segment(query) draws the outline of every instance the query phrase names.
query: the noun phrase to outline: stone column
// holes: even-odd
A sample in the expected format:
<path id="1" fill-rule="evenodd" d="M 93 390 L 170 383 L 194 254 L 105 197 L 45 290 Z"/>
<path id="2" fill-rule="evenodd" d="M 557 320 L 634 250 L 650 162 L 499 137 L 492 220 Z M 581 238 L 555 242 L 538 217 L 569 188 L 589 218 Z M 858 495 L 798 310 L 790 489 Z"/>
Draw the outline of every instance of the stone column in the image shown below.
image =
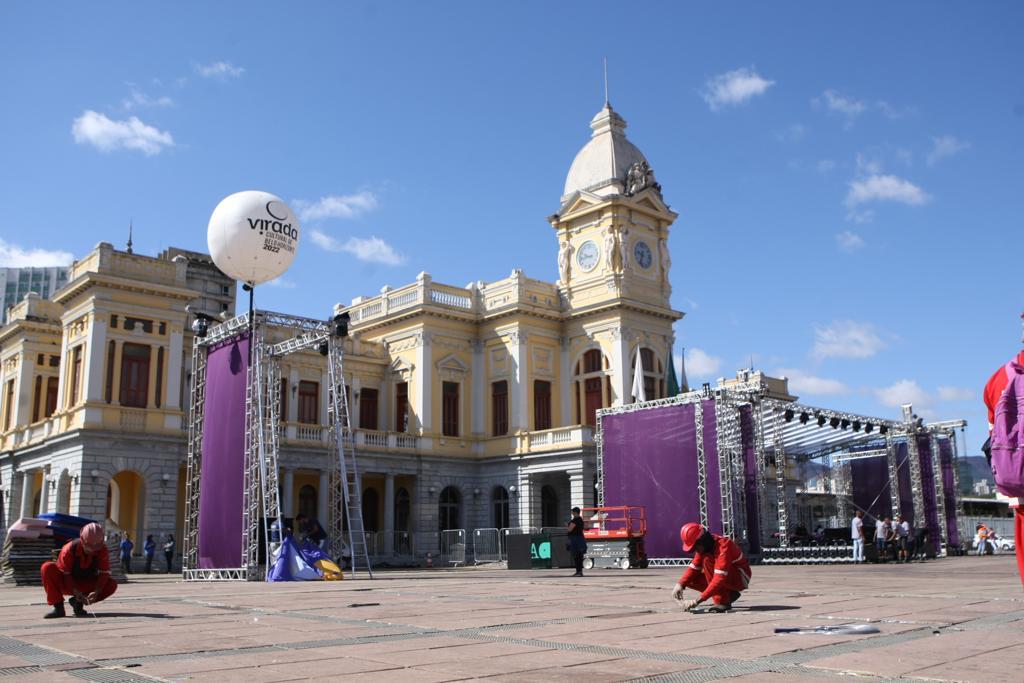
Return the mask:
<path id="1" fill-rule="evenodd" d="M 294 508 L 294 468 L 287 467 L 283 468 L 284 472 L 282 488 L 282 515 L 292 517 L 297 512 Z"/>
<path id="2" fill-rule="evenodd" d="M 432 357 L 432 350 L 431 335 L 424 331 L 420 336 L 420 342 L 416 350 L 416 364 L 413 391 L 415 399 L 412 407 L 418 412 L 420 433 L 425 435 L 434 431 L 432 419 L 432 391 L 434 379 L 434 369 Z"/>
<path id="3" fill-rule="evenodd" d="M 35 396 L 33 373 L 35 362 L 34 354 L 23 353 L 20 356 L 18 366 L 13 405 L 8 408 L 11 412 L 11 427 L 26 426 L 32 422 L 33 400 L 41 400 L 45 403 L 45 381 L 41 386 L 41 397 Z M 44 413 L 40 410 L 40 416 Z M 8 376 L 5 380 L 12 378 Z"/>
<path id="4" fill-rule="evenodd" d="M 568 473 L 569 477 L 571 505 L 583 508 L 595 506 L 595 491 L 590 479 L 585 476 L 585 471 L 581 469 L 579 470 L 570 470 Z"/>
<path id="5" fill-rule="evenodd" d="M 177 329 L 170 332 L 170 341 L 165 360 L 167 377 L 166 388 L 166 407 L 171 410 L 182 408 L 179 402 L 181 392 L 180 387 L 182 366 L 184 362 L 183 347 L 183 333 Z"/>
<path id="6" fill-rule="evenodd" d="M 350 396 L 351 404 L 349 407 L 350 422 L 350 426 L 353 430 L 359 427 L 360 423 L 360 404 L 359 395 L 361 391 L 361 380 L 356 376 L 351 382 Z"/>
<path id="7" fill-rule="evenodd" d="M 107 322 L 99 318 L 100 314 L 94 313 L 91 322 L 91 333 L 88 337 L 87 346 L 83 355 L 83 390 L 86 401 L 93 402 L 103 402 L 104 394 L 105 362 L 106 358 Z"/>
<path id="8" fill-rule="evenodd" d="M 559 379 L 560 419 L 557 423 L 553 421 L 553 426 L 563 426 L 573 424 L 574 418 L 572 414 L 572 382 L 573 370 L 570 366 L 570 339 L 563 336 L 560 340 L 560 372 Z"/>
<path id="9" fill-rule="evenodd" d="M 326 528 L 335 512 L 329 510 L 329 473 L 325 470 L 321 470 L 319 477 L 317 514 L 320 522 Z"/>
<path id="10" fill-rule="evenodd" d="M 484 363 L 484 344 L 482 340 L 473 340 L 471 344 L 472 352 L 472 362 L 471 371 L 472 375 L 471 386 L 471 399 L 469 403 L 471 412 L 471 428 L 473 436 L 482 437 L 485 431 L 484 421 L 487 402 Z"/>
<path id="11" fill-rule="evenodd" d="M 393 554 L 395 546 L 394 536 L 395 526 L 394 512 L 395 494 L 395 478 L 393 473 L 387 473 L 385 476 L 384 489 L 384 505 L 383 526 L 386 542 L 390 544 L 380 550 L 387 554 Z"/>
<path id="12" fill-rule="evenodd" d="M 40 503 L 39 514 L 43 514 L 49 512 L 50 494 L 50 487 L 52 482 L 44 473 L 40 498 Z"/>
<path id="13" fill-rule="evenodd" d="M 511 345 L 510 354 L 513 365 L 513 380 L 511 390 L 511 409 L 510 431 L 514 433 L 520 430 L 529 430 L 528 391 L 529 372 L 526 366 L 527 358 L 527 337 L 526 333 L 514 331 L 508 336 Z"/>
<path id="14" fill-rule="evenodd" d="M 30 470 L 22 472 L 22 483 L 21 500 L 20 517 L 32 517 L 33 490 L 35 470 Z"/>
<path id="15" fill-rule="evenodd" d="M 620 406 L 630 402 L 630 382 L 632 374 L 629 367 L 630 356 L 629 329 L 620 327 L 612 330 L 612 337 L 611 380 L 613 396 L 608 397 L 611 406 Z"/>

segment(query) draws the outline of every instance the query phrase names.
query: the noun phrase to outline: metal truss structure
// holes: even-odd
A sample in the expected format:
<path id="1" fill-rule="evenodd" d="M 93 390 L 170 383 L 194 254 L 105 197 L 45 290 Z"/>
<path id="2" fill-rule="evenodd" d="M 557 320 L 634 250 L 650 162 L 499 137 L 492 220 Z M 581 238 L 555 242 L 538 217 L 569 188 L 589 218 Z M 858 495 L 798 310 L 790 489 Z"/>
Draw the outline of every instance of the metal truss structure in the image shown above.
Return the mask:
<path id="1" fill-rule="evenodd" d="M 271 312 L 257 311 L 231 319 L 210 329 L 206 337 L 197 337 L 192 353 L 193 382 L 189 418 L 189 434 L 186 490 L 185 535 L 183 541 L 183 578 L 196 581 L 263 580 L 270 564 L 260 565 L 260 547 L 265 548 L 269 557 L 276 539 L 270 528 L 282 532 L 279 479 L 281 359 L 290 354 L 315 349 L 329 357 L 329 426 L 331 450 L 328 459 L 330 490 L 327 528 L 331 531 L 331 557 L 340 558 L 343 553 L 343 532 L 347 526 L 353 572 L 363 567 L 372 578 L 363 524 L 358 471 L 349 422 L 349 414 L 343 368 L 343 340 L 330 322 Z M 243 471 L 242 552 L 239 568 L 199 569 L 198 531 L 207 355 L 210 347 L 248 334 L 250 349 L 245 402 L 245 451 Z M 282 332 L 291 336 L 275 344 L 265 341 L 270 330 L 279 338 Z"/>
<path id="2" fill-rule="evenodd" d="M 867 458 L 885 458 L 889 478 L 879 495 L 888 489 L 894 510 L 900 510 L 898 449 L 905 445 L 907 456 L 904 463 L 910 476 L 915 520 L 925 519 L 921 464 L 917 438 L 920 434 L 929 438 L 942 545 L 948 542 L 946 520 L 955 511 L 947 510 L 942 482 L 942 461 L 939 446 L 945 438 L 951 445 L 957 496 L 957 519 L 963 519 L 958 484 L 958 458 L 955 429 L 965 426 L 964 420 L 924 425 L 908 411 L 900 421 L 811 406 L 769 397 L 763 387 L 754 382 L 689 392 L 673 397 L 599 410 L 597 435 L 598 505 L 605 505 L 603 417 L 662 407 L 693 404 L 698 458 L 698 490 L 702 523 L 708 524 L 708 457 L 713 450 L 704 437 L 703 422 L 711 416 L 704 401 L 713 400 L 723 533 L 741 542 L 753 542 L 747 519 L 746 477 L 754 477 L 759 493 L 757 500 L 761 547 L 789 545 L 790 525 L 797 511 L 797 493 L 808 484 L 795 478 L 794 473 L 806 463 L 816 463 L 822 487 L 816 492 L 835 498 L 835 526 L 847 526 L 856 509 L 853 498 L 852 461 Z M 746 435 L 755 448 L 755 472 L 748 472 L 743 453 L 744 440 L 741 419 L 743 410 L 751 411 L 753 433 Z M 650 559 L 652 565 L 672 563 L 672 558 Z"/>

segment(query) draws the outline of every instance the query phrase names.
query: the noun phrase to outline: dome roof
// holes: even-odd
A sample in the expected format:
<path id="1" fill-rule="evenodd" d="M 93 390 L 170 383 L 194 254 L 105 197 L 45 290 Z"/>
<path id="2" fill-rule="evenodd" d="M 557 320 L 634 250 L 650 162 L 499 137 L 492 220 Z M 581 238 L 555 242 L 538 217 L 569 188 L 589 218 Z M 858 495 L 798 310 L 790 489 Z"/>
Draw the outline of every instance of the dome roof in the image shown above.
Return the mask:
<path id="1" fill-rule="evenodd" d="M 567 175 L 562 201 L 566 201 L 574 192 L 584 190 L 600 195 L 622 194 L 624 190 L 627 173 L 633 164 L 639 162 L 647 163 L 639 149 L 625 138 L 626 121 L 611 108 L 610 104 L 606 104 L 591 121 L 592 137 L 576 156 Z"/>

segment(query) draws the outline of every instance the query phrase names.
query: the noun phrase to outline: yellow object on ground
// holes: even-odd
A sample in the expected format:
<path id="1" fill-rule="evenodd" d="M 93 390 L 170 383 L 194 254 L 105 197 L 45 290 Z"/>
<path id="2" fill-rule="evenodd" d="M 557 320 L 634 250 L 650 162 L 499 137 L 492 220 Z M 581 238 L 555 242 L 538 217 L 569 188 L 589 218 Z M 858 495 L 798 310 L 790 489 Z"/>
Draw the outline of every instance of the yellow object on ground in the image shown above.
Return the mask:
<path id="1" fill-rule="evenodd" d="M 341 569 L 332 561 L 325 559 L 321 559 L 316 562 L 314 566 L 322 572 L 324 580 L 343 580 L 343 574 Z"/>

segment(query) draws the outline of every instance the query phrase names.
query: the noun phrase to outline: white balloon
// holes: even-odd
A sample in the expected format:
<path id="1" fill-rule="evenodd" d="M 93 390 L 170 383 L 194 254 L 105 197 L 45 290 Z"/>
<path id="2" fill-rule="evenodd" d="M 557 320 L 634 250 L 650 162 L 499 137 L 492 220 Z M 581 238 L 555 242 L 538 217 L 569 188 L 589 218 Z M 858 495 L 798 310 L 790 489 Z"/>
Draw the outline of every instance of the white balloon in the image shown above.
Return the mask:
<path id="1" fill-rule="evenodd" d="M 230 277 L 255 285 L 277 278 L 289 268 L 297 252 L 300 232 L 299 222 L 290 208 L 278 197 L 267 192 L 251 190 L 235 193 L 222 200 L 213 211 L 208 225 L 208 245 L 210 253 L 217 267 Z"/>

